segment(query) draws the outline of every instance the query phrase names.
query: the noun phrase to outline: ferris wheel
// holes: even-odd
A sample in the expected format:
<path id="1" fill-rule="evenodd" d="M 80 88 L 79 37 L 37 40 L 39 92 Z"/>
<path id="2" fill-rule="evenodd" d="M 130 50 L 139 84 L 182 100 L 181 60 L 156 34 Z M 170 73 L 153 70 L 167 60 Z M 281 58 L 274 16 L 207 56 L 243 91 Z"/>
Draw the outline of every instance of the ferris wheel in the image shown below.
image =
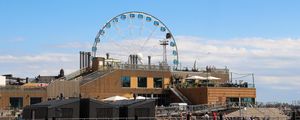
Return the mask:
<path id="1" fill-rule="evenodd" d="M 148 56 L 151 56 L 152 62 L 155 63 L 163 63 L 173 67 L 173 69 L 177 69 L 179 61 L 177 45 L 175 40 L 169 28 L 161 21 L 157 18 L 149 14 L 142 12 L 138 12 L 134 11 L 132 12 L 126 12 L 118 15 L 109 20 L 99 31 L 96 36 L 92 49 L 92 56 L 94 57 L 103 56 L 108 53 L 111 57 L 120 59 L 123 63 L 127 61 L 129 55 L 134 54 L 138 56 L 141 64 L 146 60 Z"/>

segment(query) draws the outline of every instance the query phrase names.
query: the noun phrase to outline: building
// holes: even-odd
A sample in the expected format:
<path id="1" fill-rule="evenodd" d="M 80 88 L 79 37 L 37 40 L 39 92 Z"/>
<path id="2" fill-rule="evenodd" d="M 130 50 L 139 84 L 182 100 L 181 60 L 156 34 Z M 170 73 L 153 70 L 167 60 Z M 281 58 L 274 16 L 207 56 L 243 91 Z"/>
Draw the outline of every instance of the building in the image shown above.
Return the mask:
<path id="1" fill-rule="evenodd" d="M 112 102 L 104 102 L 96 100 L 90 99 L 83 99 L 73 98 L 75 99 L 70 99 L 52 100 L 28 106 L 25 107 L 23 111 L 23 119 L 43 119 L 66 118 L 125 118 L 123 119 L 130 118 L 134 118 L 135 116 L 140 117 L 155 117 L 155 102 L 152 100 L 124 100 Z"/>
<path id="2" fill-rule="evenodd" d="M 185 102 L 191 104 L 211 104 L 231 102 L 238 102 L 240 97 L 242 102 L 247 102 L 254 103 L 256 96 L 256 90 L 253 83 L 244 82 L 239 84 L 233 83 L 230 79 L 230 74 L 229 69 L 218 69 L 194 71 L 188 71 L 170 70 L 169 66 L 153 65 L 123 64 L 110 62 L 108 63 L 105 58 L 95 58 L 91 68 L 87 67 L 86 69 L 70 74 L 74 77 L 66 76 L 67 80 L 56 81 L 49 85 L 48 90 L 48 97 L 53 98 L 62 94 L 66 97 L 76 97 L 80 96 L 84 98 L 91 98 L 100 100 L 109 97 L 118 95 L 130 98 L 135 94 L 138 96 L 142 96 L 152 98 L 157 98 L 157 105 L 167 105 L 172 102 Z M 186 79 L 190 76 L 196 76 L 194 75 L 203 76 L 214 76 L 214 80 L 194 80 Z M 60 85 L 53 85 L 58 83 Z M 58 87 L 60 86 L 66 86 L 64 87 Z"/>
<path id="3" fill-rule="evenodd" d="M 46 89 L 45 87 L 27 88 L 20 86 L 15 86 L 9 85 L 11 86 L 0 87 L 0 109 L 5 109 L 20 108 L 20 109 L 28 105 L 34 104 L 37 103 L 48 100 L 47 99 L 47 94 Z"/>
<path id="4" fill-rule="evenodd" d="M 13 85 L 1 87 L 0 96 L 0 109 L 16 108 L 20 108 L 34 103 L 46 101 L 49 99 L 66 98 L 90 98 L 98 100 L 117 95 L 131 98 L 135 95 L 156 99 L 156 105 L 168 105 L 173 102 L 184 102 L 190 104 L 210 104 L 234 102 L 239 102 L 240 97 L 242 102 L 254 103 L 256 96 L 256 90 L 253 83 L 244 82 L 239 84 L 233 83 L 230 77 L 229 69 L 219 69 L 207 70 L 187 71 L 171 70 L 169 66 L 159 65 L 126 64 L 122 64 L 111 59 L 99 58 L 93 58 L 92 65 L 63 77 L 51 81 L 48 86 L 44 86 L 26 87 L 26 84 L 21 86 Z M 215 80 L 195 80 L 187 79 L 192 76 L 212 76 L 219 79 Z"/>

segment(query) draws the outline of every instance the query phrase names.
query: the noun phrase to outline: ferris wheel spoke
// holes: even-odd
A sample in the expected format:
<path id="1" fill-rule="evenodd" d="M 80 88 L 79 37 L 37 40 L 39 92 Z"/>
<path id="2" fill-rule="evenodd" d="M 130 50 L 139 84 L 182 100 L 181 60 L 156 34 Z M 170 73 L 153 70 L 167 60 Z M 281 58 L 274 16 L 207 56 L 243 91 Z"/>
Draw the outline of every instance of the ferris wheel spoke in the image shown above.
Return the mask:
<path id="1" fill-rule="evenodd" d="M 144 22 L 146 21 L 142 20 L 141 25 L 139 31 L 139 35 L 140 37 L 144 29 Z"/>
<path id="2" fill-rule="evenodd" d="M 142 51 L 144 47 L 153 35 L 155 32 L 157 28 L 156 26 L 155 29 L 152 30 L 152 31 L 146 39 L 143 44 L 140 48 L 139 50 L 141 51 L 141 49 Z"/>
<path id="3" fill-rule="evenodd" d="M 127 18 L 130 19 L 126 21 L 129 23 L 129 28 L 128 26 L 129 30 L 129 35 L 132 36 L 133 32 L 132 31 L 133 29 L 132 18 Z"/>
<path id="4" fill-rule="evenodd" d="M 127 50 L 127 52 L 128 52 L 132 51 L 127 47 L 125 47 L 119 44 L 114 40 L 107 36 L 105 37 L 109 40 L 107 41 L 110 41 L 114 44 L 120 48 L 115 48 L 117 49 L 122 48 L 120 49 Z"/>
<path id="5" fill-rule="evenodd" d="M 155 43 L 154 45 L 150 47 L 151 48 L 146 51 L 149 52 L 151 53 L 151 52 L 157 45 Z"/>
<path id="6" fill-rule="evenodd" d="M 117 32 L 118 36 L 120 36 L 124 41 L 122 42 L 127 42 L 125 43 L 129 45 L 131 44 L 127 41 L 126 40 L 126 39 L 123 35 L 123 33 L 120 29 L 117 24 L 114 24 L 114 27 Z"/>
<path id="7" fill-rule="evenodd" d="M 125 40 L 130 40 L 130 39 L 134 40 L 133 37 L 135 36 L 132 35 L 132 31 L 134 27 L 133 28 L 132 20 L 131 19 L 133 18 L 128 18 L 124 20 L 126 21 L 128 25 L 128 26 L 123 30 L 127 32 L 127 36 L 129 36 L 127 38 L 123 37 L 122 39 L 126 42 L 128 41 Z M 134 54 L 137 53 L 138 49 L 135 47 L 140 45 L 135 42 L 129 42 L 131 43 L 128 42 L 129 43 L 128 46 L 129 44 L 131 49 L 130 53 L 132 53 L 133 51 Z M 129 19 L 131 20 L 128 20 Z"/>
<path id="8" fill-rule="evenodd" d="M 120 29 L 116 23 L 113 24 L 115 30 L 117 31 L 118 36 L 119 36 L 124 39 L 125 37 L 122 35 L 124 34 Z"/>

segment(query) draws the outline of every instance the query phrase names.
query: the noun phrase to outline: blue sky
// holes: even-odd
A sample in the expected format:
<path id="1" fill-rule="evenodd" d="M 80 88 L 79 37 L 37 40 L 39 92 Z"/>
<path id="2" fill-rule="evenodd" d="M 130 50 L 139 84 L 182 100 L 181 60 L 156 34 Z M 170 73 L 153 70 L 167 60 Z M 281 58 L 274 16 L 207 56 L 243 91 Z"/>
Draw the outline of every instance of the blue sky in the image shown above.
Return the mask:
<path id="1" fill-rule="evenodd" d="M 179 51 L 183 57 L 189 57 L 194 59 L 186 59 L 182 62 L 190 66 L 196 58 L 200 66 L 204 66 L 209 64 L 213 64 L 219 67 L 228 66 L 233 72 L 256 73 L 258 101 L 290 101 L 300 99 L 300 90 L 298 87 L 300 83 L 299 63 L 300 57 L 297 53 L 299 44 L 300 22 L 299 6 L 300 1 L 292 0 L 287 1 L 281 0 L 208 0 L 199 0 L 183 1 L 167 0 L 139 1 L 135 0 L 127 1 L 107 1 L 91 0 L 87 1 L 63 0 L 44 1 L 32 0 L 20 1 L 12 0 L 2 0 L 0 3 L 0 74 L 11 73 L 21 76 L 28 76 L 32 77 L 38 75 L 57 74 L 58 69 L 65 68 L 67 72 L 72 72 L 78 68 L 78 50 L 90 51 L 95 35 L 102 25 L 111 18 L 121 13 L 129 11 L 142 11 L 154 15 L 164 22 L 178 39 L 178 43 Z M 204 47 L 192 51 L 187 46 L 195 43 Z M 199 58 L 206 55 L 207 59 Z"/>

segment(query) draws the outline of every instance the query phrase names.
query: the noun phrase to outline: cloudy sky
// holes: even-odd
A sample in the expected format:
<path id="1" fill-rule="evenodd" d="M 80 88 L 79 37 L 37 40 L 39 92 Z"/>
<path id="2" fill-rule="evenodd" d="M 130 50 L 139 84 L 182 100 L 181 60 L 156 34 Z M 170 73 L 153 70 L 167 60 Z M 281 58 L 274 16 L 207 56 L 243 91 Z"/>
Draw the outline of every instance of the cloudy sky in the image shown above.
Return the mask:
<path id="1" fill-rule="evenodd" d="M 172 0 L 132 1 L 82 1 L 64 0 L 66 1 L 55 0 L 50 2 L 46 1 L 36 1 L 32 0 L 22 1 L 11 0 L 9 1 L 0 1 L 0 74 L 6 74 L 11 73 L 17 76 L 25 77 L 26 76 L 33 77 L 39 75 L 57 75 L 60 68 L 64 68 L 67 73 L 77 70 L 79 68 L 78 61 L 78 54 L 80 50 L 86 51 L 90 51 L 97 32 L 109 19 L 121 13 L 129 11 L 141 11 L 149 13 L 157 17 L 165 23 L 171 30 L 176 40 L 182 65 L 191 67 L 196 59 L 199 68 L 208 65 L 212 65 L 222 68 L 226 66 L 234 73 L 254 73 L 257 90 L 257 100 L 265 102 L 272 101 L 276 101 L 289 102 L 300 99 L 300 56 L 298 52 L 300 51 L 300 13 L 299 1 L 293 0 L 288 1 L 280 0 L 276 1 L 270 0 L 231 0 L 227 1 L 215 0 L 176 1 Z"/>

